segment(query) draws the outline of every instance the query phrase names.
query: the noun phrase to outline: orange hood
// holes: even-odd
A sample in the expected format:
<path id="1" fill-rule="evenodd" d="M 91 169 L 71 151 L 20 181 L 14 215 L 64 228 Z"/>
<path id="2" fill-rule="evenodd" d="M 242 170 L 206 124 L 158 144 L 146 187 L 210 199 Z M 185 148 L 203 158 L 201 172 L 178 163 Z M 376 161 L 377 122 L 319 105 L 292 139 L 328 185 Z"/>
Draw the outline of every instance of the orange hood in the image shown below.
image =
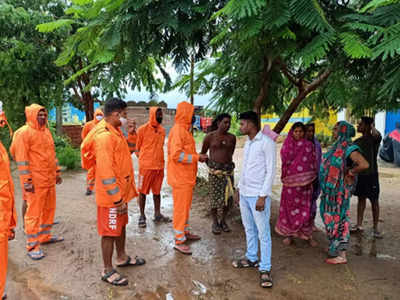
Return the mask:
<path id="1" fill-rule="evenodd" d="M 192 118 L 194 111 L 194 107 L 193 105 L 189 103 L 184 101 L 185 102 L 180 102 L 177 106 L 175 121 L 176 123 L 184 126 L 188 129 L 189 129 L 192 123 Z"/>
<path id="2" fill-rule="evenodd" d="M 156 127 L 160 126 L 160 125 L 156 119 L 156 113 L 159 108 L 160 107 L 151 107 L 149 113 L 149 123 L 151 126 L 156 128 Z"/>
<path id="3" fill-rule="evenodd" d="M 98 108 L 98 109 L 95 110 L 94 116 L 94 120 L 95 124 L 98 124 L 100 121 L 95 118 L 98 116 L 103 116 L 104 119 L 104 114 L 102 110 Z"/>
<path id="4" fill-rule="evenodd" d="M 29 106 L 25 107 L 26 123 L 31 127 L 35 129 L 41 129 L 38 122 L 37 117 L 40 110 L 44 110 L 46 109 L 42 106 L 37 104 L 32 104 Z M 45 127 L 44 125 L 43 128 Z"/>

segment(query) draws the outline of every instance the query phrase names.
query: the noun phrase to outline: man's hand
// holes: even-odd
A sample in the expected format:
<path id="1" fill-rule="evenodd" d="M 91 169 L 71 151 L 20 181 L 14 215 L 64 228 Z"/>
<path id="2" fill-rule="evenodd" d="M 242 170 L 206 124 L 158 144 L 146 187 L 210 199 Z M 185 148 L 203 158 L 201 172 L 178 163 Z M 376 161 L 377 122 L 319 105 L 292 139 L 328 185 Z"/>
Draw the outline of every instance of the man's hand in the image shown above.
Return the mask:
<path id="1" fill-rule="evenodd" d="M 353 185 L 355 182 L 355 176 L 348 174 L 346 175 L 345 176 L 344 180 L 347 185 Z"/>
<path id="2" fill-rule="evenodd" d="M 238 207 L 240 207 L 240 195 L 239 188 L 237 188 L 234 193 L 234 197 L 233 195 L 235 205 Z"/>
<path id="3" fill-rule="evenodd" d="M 262 197 L 260 196 L 257 201 L 256 204 L 256 211 L 260 211 L 260 212 L 264 210 L 265 206 L 265 204 L 266 196 Z"/>
<path id="4" fill-rule="evenodd" d="M 59 176 L 57 176 L 56 179 L 56 184 L 58 184 L 58 185 L 62 183 L 63 181 L 61 177 Z"/>
<path id="5" fill-rule="evenodd" d="M 15 230 L 14 229 L 10 229 L 10 232 L 8 238 L 9 241 L 12 240 L 16 239 L 15 238 Z"/>
<path id="6" fill-rule="evenodd" d="M 136 130 L 136 121 L 131 119 L 129 119 L 127 120 L 128 128 L 128 133 L 130 134 L 134 134 Z"/>
<path id="7" fill-rule="evenodd" d="M 34 193 L 35 191 L 34 187 L 32 183 L 24 183 L 24 190 L 27 192 Z"/>
<path id="8" fill-rule="evenodd" d="M 200 154 L 199 157 L 199 161 L 202 162 L 206 162 L 208 159 L 208 155 L 206 154 Z"/>
<path id="9" fill-rule="evenodd" d="M 116 205 L 117 210 L 117 214 L 120 215 L 127 214 L 127 204 L 122 201 L 120 203 Z"/>

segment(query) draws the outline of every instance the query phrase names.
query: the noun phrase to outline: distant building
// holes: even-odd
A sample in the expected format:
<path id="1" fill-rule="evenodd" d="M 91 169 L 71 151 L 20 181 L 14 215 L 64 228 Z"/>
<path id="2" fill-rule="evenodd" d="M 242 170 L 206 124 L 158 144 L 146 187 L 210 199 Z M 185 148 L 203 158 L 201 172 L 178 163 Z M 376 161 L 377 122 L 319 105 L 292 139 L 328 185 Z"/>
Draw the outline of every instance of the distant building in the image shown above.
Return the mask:
<path id="1" fill-rule="evenodd" d="M 84 111 L 80 110 L 74 106 L 70 103 L 65 103 L 62 108 L 62 120 L 63 124 L 68 125 L 75 125 L 84 124 L 86 121 L 86 116 Z M 50 110 L 49 115 L 49 120 L 55 122 L 56 120 L 56 109 L 54 108 Z M 94 109 L 97 109 L 100 105 L 99 103 L 94 103 Z"/>

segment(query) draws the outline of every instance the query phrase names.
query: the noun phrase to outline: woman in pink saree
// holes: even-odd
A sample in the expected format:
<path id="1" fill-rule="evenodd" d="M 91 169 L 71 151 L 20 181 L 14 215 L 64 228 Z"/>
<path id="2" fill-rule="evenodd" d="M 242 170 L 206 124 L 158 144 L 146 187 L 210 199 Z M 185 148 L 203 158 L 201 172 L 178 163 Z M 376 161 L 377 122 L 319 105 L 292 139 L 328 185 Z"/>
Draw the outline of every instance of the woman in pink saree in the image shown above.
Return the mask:
<path id="1" fill-rule="evenodd" d="M 310 217 L 312 195 L 313 191 L 313 182 L 317 177 L 315 146 L 312 143 L 304 138 L 305 132 L 305 127 L 303 123 L 297 122 L 292 127 L 285 141 L 281 150 L 282 170 L 281 178 L 283 185 L 280 206 L 279 217 L 275 229 L 277 233 L 285 237 L 284 244 L 289 245 L 294 237 L 309 241 L 312 246 L 316 246 L 316 242 L 312 240 L 313 224 Z"/>

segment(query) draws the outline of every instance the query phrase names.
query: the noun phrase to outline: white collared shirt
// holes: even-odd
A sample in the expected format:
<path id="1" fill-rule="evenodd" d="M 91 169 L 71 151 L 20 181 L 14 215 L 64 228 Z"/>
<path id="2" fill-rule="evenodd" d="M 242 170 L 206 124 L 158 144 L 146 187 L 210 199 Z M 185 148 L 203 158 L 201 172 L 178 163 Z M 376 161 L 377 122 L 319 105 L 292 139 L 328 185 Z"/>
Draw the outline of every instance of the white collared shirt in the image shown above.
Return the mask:
<path id="1" fill-rule="evenodd" d="M 244 151 L 244 155 L 242 169 L 239 184 L 240 194 L 247 197 L 272 196 L 272 186 L 276 171 L 276 143 L 270 138 L 266 136 L 260 131 L 252 140 L 248 138 L 245 144 Z"/>

